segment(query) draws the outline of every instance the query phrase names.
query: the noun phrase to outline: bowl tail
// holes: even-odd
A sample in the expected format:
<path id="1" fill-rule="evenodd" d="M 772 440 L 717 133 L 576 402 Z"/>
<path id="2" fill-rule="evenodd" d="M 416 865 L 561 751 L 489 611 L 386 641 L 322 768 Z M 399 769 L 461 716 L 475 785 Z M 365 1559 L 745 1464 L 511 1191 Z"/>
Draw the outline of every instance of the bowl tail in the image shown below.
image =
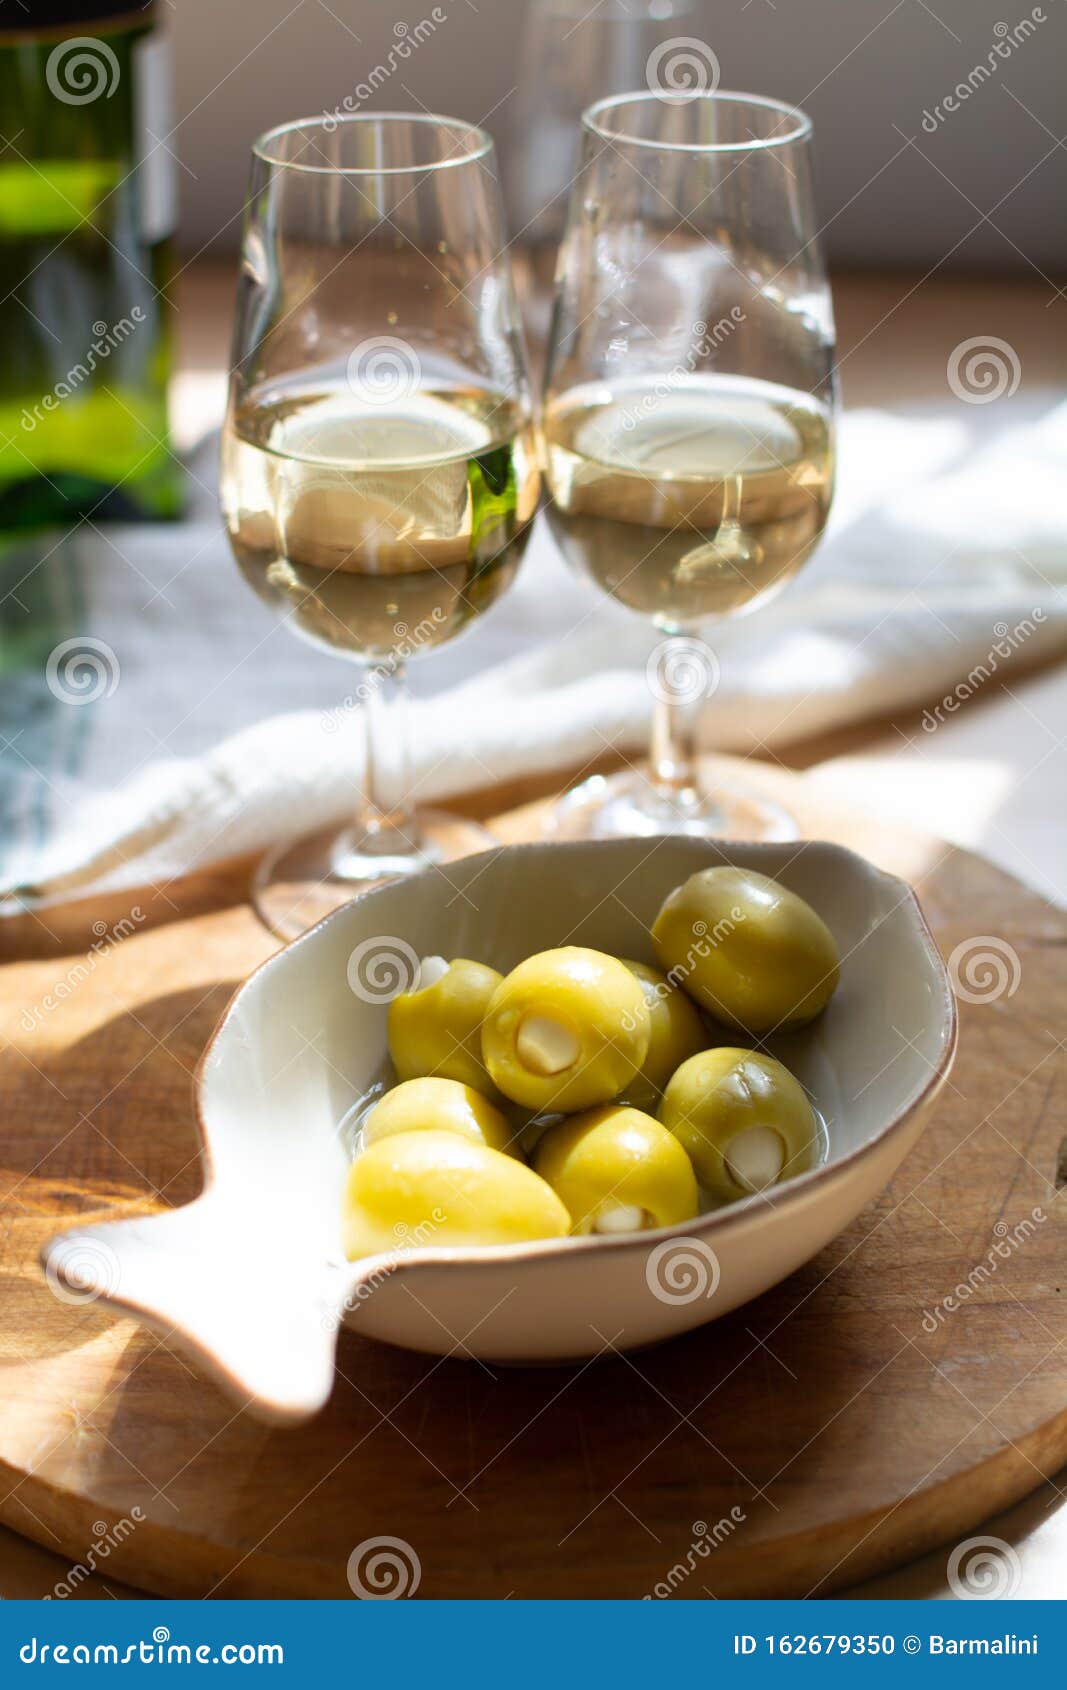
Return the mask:
<path id="1" fill-rule="evenodd" d="M 181 1349 L 231 1397 L 257 1418 L 275 1424 L 300 1424 L 323 1408 L 332 1390 L 336 1342 L 351 1270 L 277 1249 L 251 1248 L 234 1236 L 234 1206 L 215 1201 L 211 1189 L 189 1206 L 151 1216 L 100 1224 L 55 1236 L 41 1249 L 41 1264 L 57 1298 L 80 1307 L 96 1301 L 134 1316 Z"/>

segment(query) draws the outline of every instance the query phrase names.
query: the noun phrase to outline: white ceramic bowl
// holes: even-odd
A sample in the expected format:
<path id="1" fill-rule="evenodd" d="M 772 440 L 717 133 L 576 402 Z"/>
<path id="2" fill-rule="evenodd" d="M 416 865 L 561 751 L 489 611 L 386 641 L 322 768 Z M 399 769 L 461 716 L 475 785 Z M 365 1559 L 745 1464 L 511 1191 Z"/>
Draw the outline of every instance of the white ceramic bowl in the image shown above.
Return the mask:
<path id="1" fill-rule="evenodd" d="M 955 1041 L 954 1002 L 940 958 L 909 887 L 841 847 L 821 843 L 752 845 L 657 838 L 505 847 L 371 892 L 343 908 L 268 961 L 239 989 L 210 1042 L 199 1072 L 198 1101 L 205 1159 L 205 1190 L 192 1204 L 165 1214 L 95 1226 L 54 1239 L 43 1252 L 47 1273 L 80 1294 L 100 1296 L 182 1344 L 230 1392 L 264 1420 L 294 1423 L 313 1415 L 330 1395 L 337 1330 L 343 1319 L 367 1335 L 427 1352 L 506 1361 L 560 1361 L 658 1342 L 724 1314 L 769 1288 L 820 1250 L 880 1192 L 914 1142 L 951 1065 Z M 341 1250 L 341 1197 L 349 1155 L 339 1125 L 384 1068 L 387 1001 L 410 977 L 411 958 L 428 954 L 473 957 L 505 970 L 536 949 L 575 942 L 654 962 L 648 930 L 665 894 L 693 871 L 723 861 L 761 869 L 806 897 L 829 923 L 843 958 L 841 984 L 826 1013 L 810 1028 L 768 1042 L 805 1084 L 829 1126 L 826 1164 L 763 1193 L 679 1227 L 629 1237 L 576 1239 L 485 1249 L 412 1249 L 347 1264 Z"/>

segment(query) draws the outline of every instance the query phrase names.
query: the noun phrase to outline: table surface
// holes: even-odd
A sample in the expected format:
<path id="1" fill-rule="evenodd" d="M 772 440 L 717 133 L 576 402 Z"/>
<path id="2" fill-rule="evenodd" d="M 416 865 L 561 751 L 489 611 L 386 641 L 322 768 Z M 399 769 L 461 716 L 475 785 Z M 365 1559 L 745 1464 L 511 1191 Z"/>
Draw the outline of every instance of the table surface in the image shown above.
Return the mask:
<path id="1" fill-rule="evenodd" d="M 1055 665 L 990 681 L 932 736 L 916 735 L 916 719 L 878 721 L 789 748 L 780 761 L 806 772 L 825 793 L 977 849 L 1057 902 L 1067 903 L 1067 746 L 1061 730 L 1067 719 L 1067 665 Z M 844 403 L 848 407 L 947 397 L 946 360 L 961 340 L 978 335 L 1008 340 L 1019 358 L 1023 389 L 1067 384 L 1067 336 L 1060 332 L 1067 301 L 1039 279 L 977 279 L 901 273 L 838 276 L 835 294 Z M 217 423 L 223 403 L 233 271 L 229 265 L 194 263 L 177 280 L 179 367 L 174 390 L 174 432 L 183 446 Z M 987 1529 L 1015 1547 L 1023 1566 L 1019 1597 L 1062 1597 L 1060 1568 L 1067 1553 L 1067 1474 L 1060 1474 Z M 65 1560 L 0 1528 L 0 1596 L 10 1599 L 48 1594 L 69 1570 Z M 884 1597 L 947 1596 L 944 1552 L 927 1557 L 850 1594 Z M 98 1573 L 76 1589 L 83 1600 L 138 1595 Z M 498 790 L 469 806 L 489 814 L 532 794 L 528 783 L 512 794 Z"/>

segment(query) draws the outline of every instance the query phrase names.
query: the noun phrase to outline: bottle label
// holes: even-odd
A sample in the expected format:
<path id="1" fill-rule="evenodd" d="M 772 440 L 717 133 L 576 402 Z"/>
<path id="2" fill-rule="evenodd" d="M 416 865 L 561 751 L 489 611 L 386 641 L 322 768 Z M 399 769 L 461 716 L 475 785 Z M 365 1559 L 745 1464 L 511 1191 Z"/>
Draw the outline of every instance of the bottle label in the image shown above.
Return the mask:
<path id="1" fill-rule="evenodd" d="M 164 33 L 157 29 L 137 40 L 133 48 L 135 151 L 141 232 L 143 240 L 150 245 L 173 234 L 177 222 L 176 163 L 170 140 L 172 121 L 169 44 Z"/>

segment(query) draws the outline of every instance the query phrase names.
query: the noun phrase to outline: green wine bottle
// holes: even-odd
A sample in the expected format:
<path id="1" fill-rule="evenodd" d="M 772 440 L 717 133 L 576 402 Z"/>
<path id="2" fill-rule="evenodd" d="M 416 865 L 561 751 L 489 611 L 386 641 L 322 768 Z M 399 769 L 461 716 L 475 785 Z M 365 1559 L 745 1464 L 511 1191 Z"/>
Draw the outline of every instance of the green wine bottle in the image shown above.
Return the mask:
<path id="1" fill-rule="evenodd" d="M 155 26 L 154 5 L 121 0 L 35 0 L 30 7 L 0 3 L 0 535 L 92 514 L 95 521 L 175 517 L 181 506 L 181 472 L 170 445 L 167 412 L 171 313 L 165 290 L 173 274 L 173 159 L 165 144 L 169 126 L 165 41 Z"/>

